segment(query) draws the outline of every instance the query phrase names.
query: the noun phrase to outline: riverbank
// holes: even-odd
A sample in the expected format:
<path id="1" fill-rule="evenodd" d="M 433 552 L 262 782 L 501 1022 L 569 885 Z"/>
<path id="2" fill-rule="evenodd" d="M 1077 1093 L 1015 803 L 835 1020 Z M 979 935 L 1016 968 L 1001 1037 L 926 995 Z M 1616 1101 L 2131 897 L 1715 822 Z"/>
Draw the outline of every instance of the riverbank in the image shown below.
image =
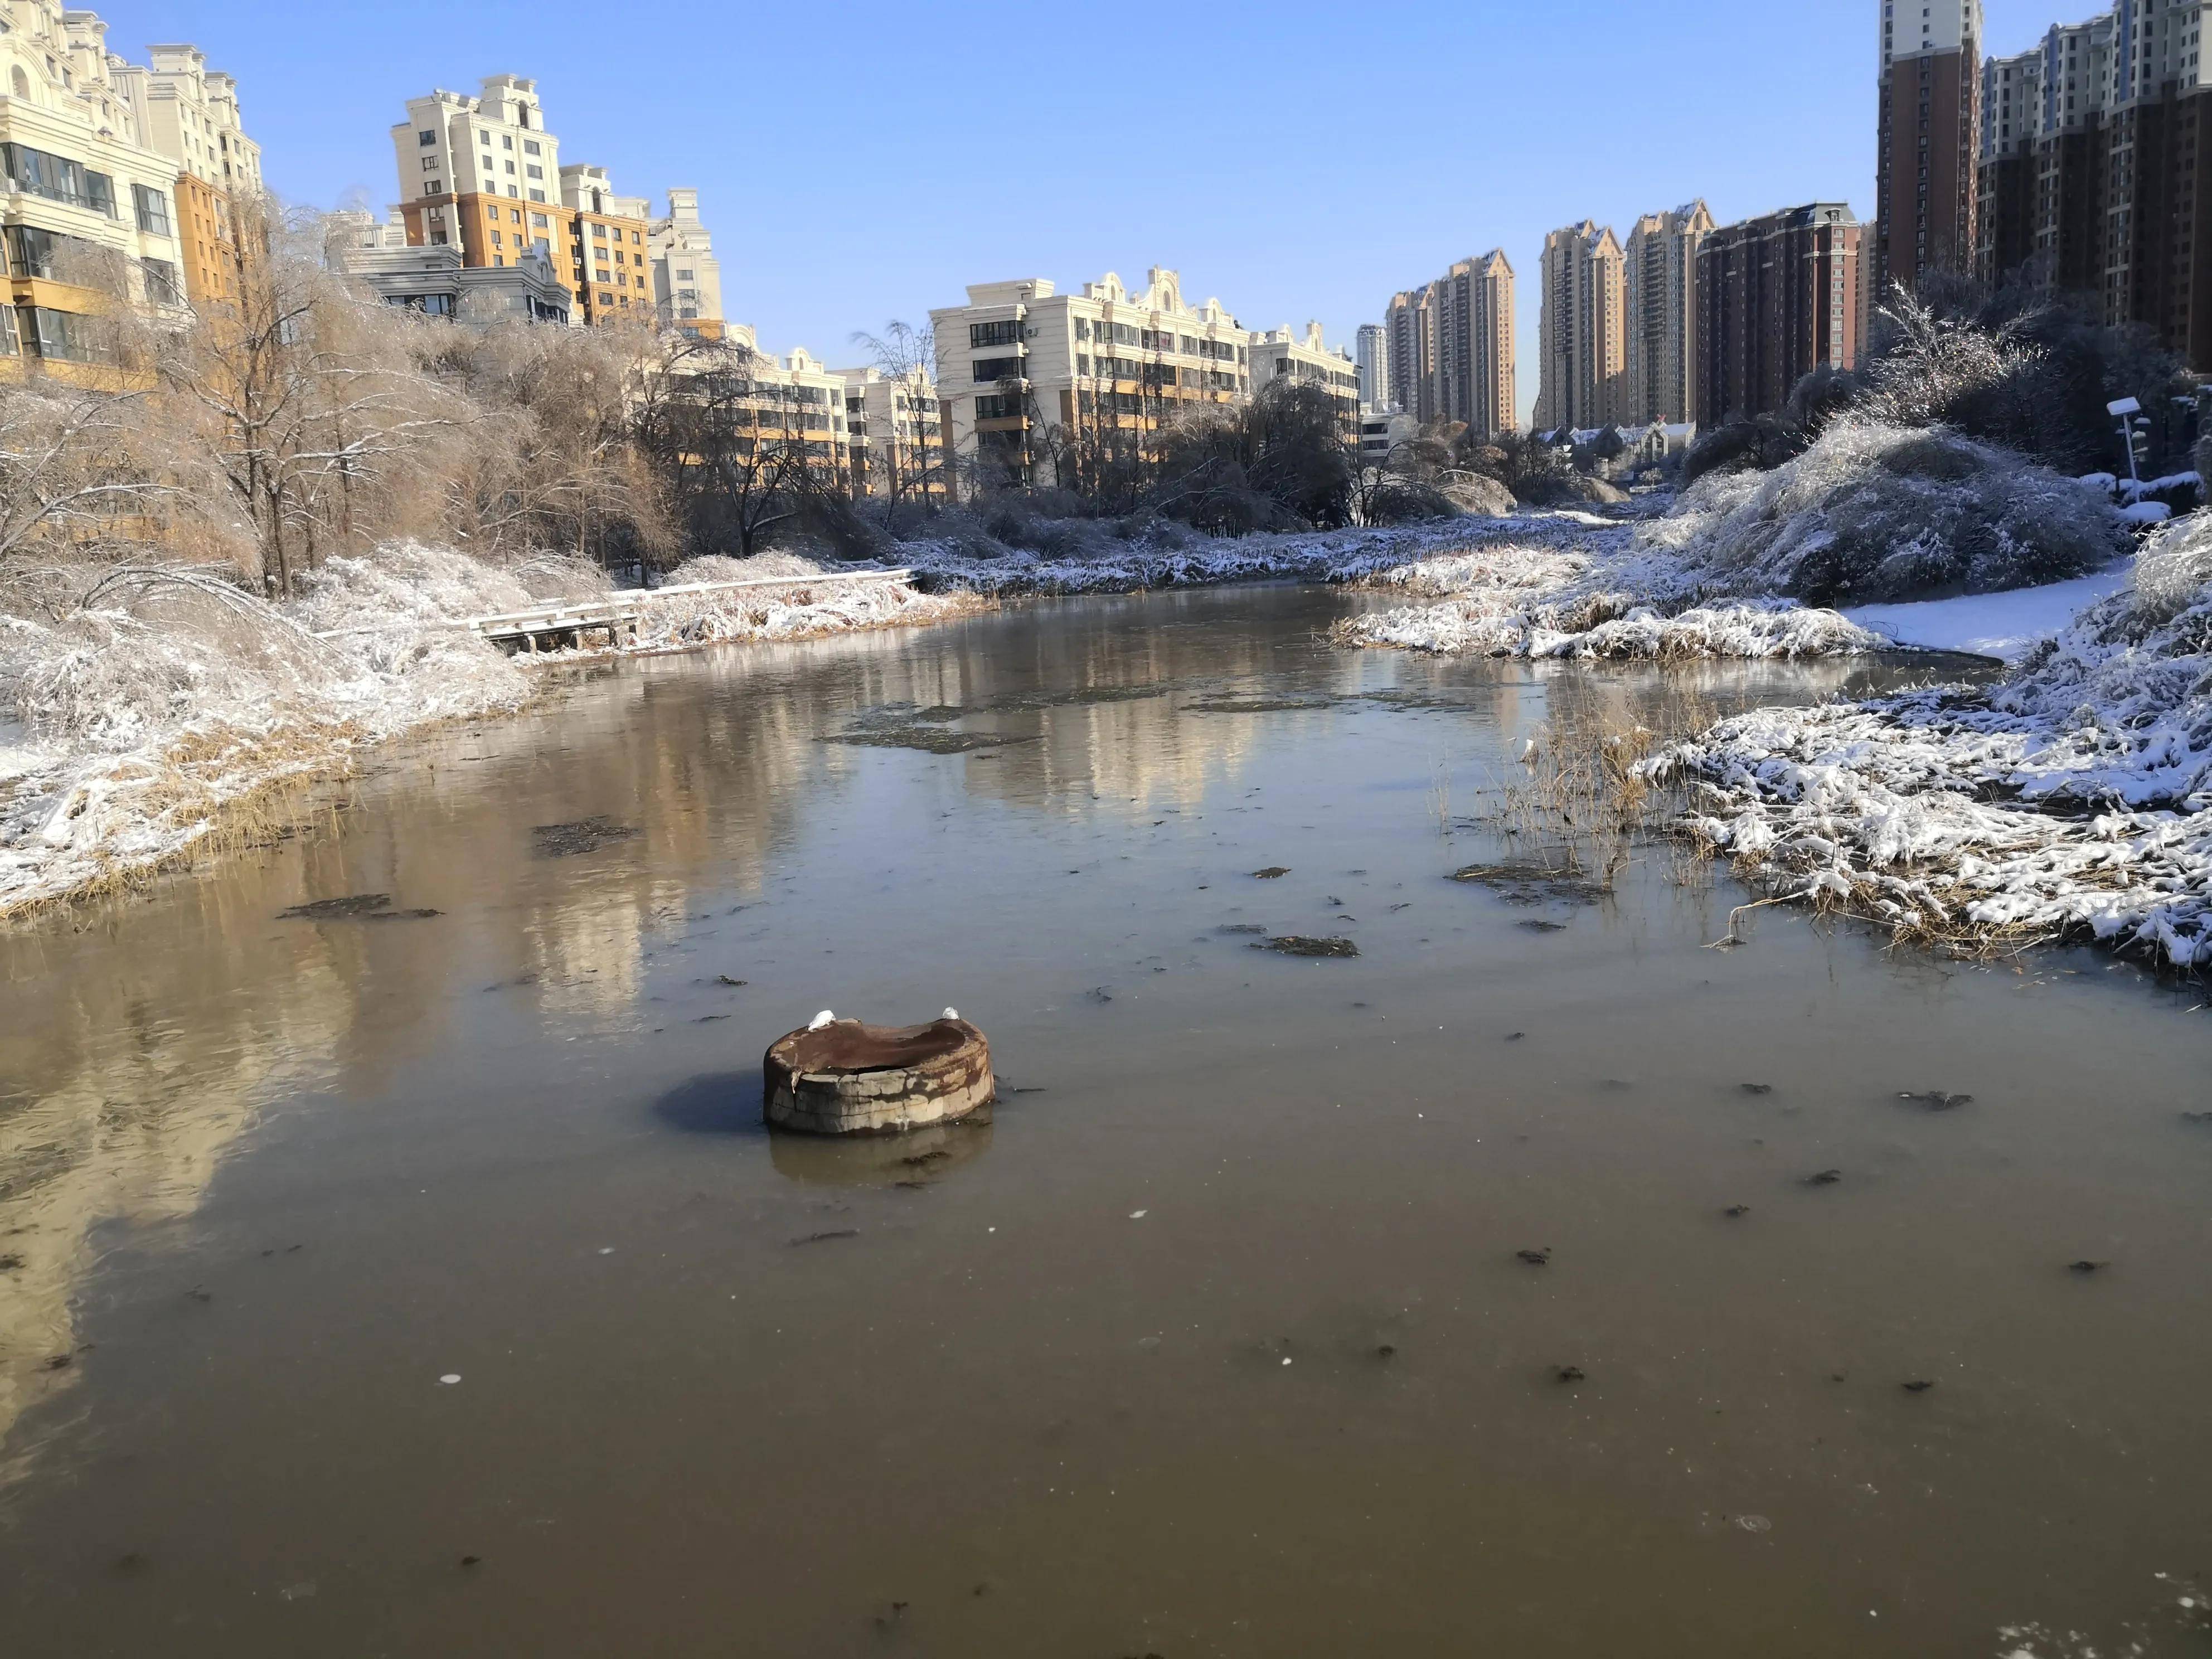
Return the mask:
<path id="1" fill-rule="evenodd" d="M 325 565 L 298 602 L 269 605 L 222 582 L 179 571 L 122 572 L 40 617 L 0 615 L 0 679 L 18 714 L 0 720 L 0 918 L 142 883 L 159 871 L 287 834 L 304 787 L 349 774 L 380 744 L 441 724 L 514 713 L 538 694 L 540 666 L 596 653 L 555 653 L 526 665 L 457 624 L 464 618 L 605 589 L 597 571 L 558 561 L 495 568 L 451 550 L 406 544 Z M 812 592 L 803 582 L 819 565 L 772 555 L 740 574 L 793 579 L 790 590 L 690 596 L 653 607 L 626 654 L 757 641 L 789 641 L 943 620 L 988 604 L 973 595 L 921 593 L 907 581 L 854 582 Z M 726 579 L 737 562 L 708 558 L 675 573 L 687 582 Z"/>
<path id="2" fill-rule="evenodd" d="M 1973 950 L 2083 939 L 2172 970 L 2212 966 L 2212 515 L 2199 513 L 2168 526 L 2147 544 L 2129 583 L 2081 613 L 2051 641 L 2031 647 L 2009 677 L 1988 688 L 1938 687 L 1853 704 L 1747 712 L 1648 762 L 1651 780 L 1687 783 L 1698 796 L 1686 830 L 1773 895 L 1865 918 L 1905 940 L 1934 940 Z"/>

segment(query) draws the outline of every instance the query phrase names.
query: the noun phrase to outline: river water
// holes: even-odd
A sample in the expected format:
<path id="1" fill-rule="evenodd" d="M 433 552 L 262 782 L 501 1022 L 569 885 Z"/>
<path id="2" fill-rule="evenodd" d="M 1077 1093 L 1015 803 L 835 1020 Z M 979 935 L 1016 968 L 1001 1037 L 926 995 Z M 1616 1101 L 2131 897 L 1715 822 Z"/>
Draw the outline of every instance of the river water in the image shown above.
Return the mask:
<path id="1" fill-rule="evenodd" d="M 1469 820 L 1540 723 L 1680 697 L 1802 699 L 1881 684 L 1881 666 L 1557 669 L 1330 651 L 1318 635 L 1357 596 L 1266 586 L 1037 605 L 935 629 L 633 662 L 578 678 L 531 714 L 406 744 L 270 851 L 0 939 L 0 1650 L 13 1656 L 1348 1656 L 2202 1654 L 2195 1586 L 2212 1580 L 2212 1013 L 2087 953 L 1962 965 L 1770 909 L 1717 951 L 1742 890 L 1642 848 L 1602 897 L 1448 880 L 1517 850 Z M 861 1145 L 771 1138 L 757 1125 L 761 1050 L 819 1009 L 915 1022 L 951 1004 L 991 1034 L 1006 1095 L 992 1124 Z M 1353 939 L 1357 959 L 1298 960 L 1255 949 L 1255 929 Z M 299 904 L 374 893 L 381 916 L 283 918 Z"/>

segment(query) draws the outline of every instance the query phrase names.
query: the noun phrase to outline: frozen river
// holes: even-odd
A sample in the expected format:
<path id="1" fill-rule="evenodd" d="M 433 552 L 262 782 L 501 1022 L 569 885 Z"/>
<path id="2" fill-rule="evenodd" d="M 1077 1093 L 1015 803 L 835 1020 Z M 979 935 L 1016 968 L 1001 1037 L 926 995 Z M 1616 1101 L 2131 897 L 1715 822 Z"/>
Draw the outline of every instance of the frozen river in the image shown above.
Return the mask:
<path id="1" fill-rule="evenodd" d="M 531 714 L 406 744 L 267 853 L 0 936 L 0 1652 L 46 1656 L 2035 1656 L 2201 1654 L 2212 1557 L 2212 1012 L 2087 953 L 1978 966 L 1922 957 L 1777 908 L 1717 951 L 1743 890 L 1643 848 L 1607 895 L 1448 879 L 1515 852 L 1469 818 L 1540 724 L 1678 697 L 1802 699 L 1887 683 L 1885 666 L 1548 667 L 1330 651 L 1319 636 L 1358 595 L 1261 587 L 1038 605 L 933 629 L 634 662 L 579 678 Z M 1006 1093 L 992 1124 L 861 1145 L 771 1138 L 757 1126 L 762 1049 L 821 1008 L 903 1024 L 951 1004 L 990 1034 Z M 1356 959 L 1292 960 L 1252 947 L 1279 933 L 1351 939 Z M 303 903 L 378 894 L 363 915 L 285 917 Z"/>

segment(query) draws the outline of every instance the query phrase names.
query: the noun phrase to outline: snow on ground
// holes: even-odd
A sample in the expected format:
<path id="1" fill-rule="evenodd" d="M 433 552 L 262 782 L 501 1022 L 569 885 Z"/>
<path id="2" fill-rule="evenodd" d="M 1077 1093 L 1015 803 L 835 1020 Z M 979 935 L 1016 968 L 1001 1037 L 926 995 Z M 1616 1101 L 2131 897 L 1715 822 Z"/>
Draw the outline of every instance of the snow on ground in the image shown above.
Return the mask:
<path id="1" fill-rule="evenodd" d="M 606 589 L 598 572 L 557 560 L 497 569 L 450 550 L 406 544 L 325 564 L 298 602 L 275 608 L 201 574 L 153 571 L 108 579 L 88 603 L 63 606 L 60 617 L 0 614 L 0 915 L 138 877 L 226 833 L 252 834 L 242 815 L 252 799 L 287 782 L 344 772 L 364 750 L 414 728 L 520 707 L 534 692 L 532 672 L 453 621 Z M 951 617 L 976 602 L 923 595 L 888 580 L 691 597 L 655 606 L 639 648 L 657 649 L 731 640 L 785 639 Z M 767 568 L 703 560 L 675 574 L 691 580 L 763 575 L 804 577 L 820 567 L 787 558 Z"/>
<path id="2" fill-rule="evenodd" d="M 1407 526 L 1225 538 L 1201 537 L 1176 526 L 1159 525 L 1122 541 L 1105 534 L 1069 535 L 1070 549 L 1065 554 L 943 540 L 903 542 L 896 550 L 896 563 L 915 571 L 934 591 L 957 587 L 989 596 L 1119 592 L 1267 579 L 1351 582 L 1437 558 L 1498 547 L 1558 550 L 1589 541 L 1593 522 L 1622 537 L 1620 526 L 1583 514 L 1534 513 L 1504 518 L 1473 517 L 1427 521 Z"/>
<path id="3" fill-rule="evenodd" d="M 1903 937 L 2089 939 L 2179 969 L 2212 965 L 2212 514 L 2176 521 L 2146 545 L 2130 586 L 2097 604 L 2000 684 L 1978 690 L 1950 686 L 1830 708 L 1757 710 L 1729 720 L 1646 763 L 1655 779 L 1687 782 L 1696 791 L 1691 830 L 1789 896 L 1883 921 Z"/>
<path id="4" fill-rule="evenodd" d="M 1840 612 L 1850 622 L 1898 645 L 1985 656 L 2017 663 L 2038 644 L 2059 635 L 2081 611 L 2130 585 L 2136 562 L 2131 557 L 2119 560 L 2096 574 L 2043 586 L 1914 603 L 1853 607 Z"/>
<path id="5" fill-rule="evenodd" d="M 1478 550 L 1435 555 L 1403 565 L 1364 565 L 1338 578 L 1432 598 L 1434 602 L 1348 617 L 1331 635 L 1339 645 L 1385 647 L 1443 653 L 1534 658 L 1654 659 L 1808 657 L 1883 649 L 1885 640 L 1830 611 L 1774 599 L 1698 601 L 1696 579 L 1671 552 L 1640 546 L 1634 531 L 1614 521 L 1559 514 L 1545 543 L 1505 536 Z M 1562 539 L 1559 522 L 1574 526 L 1577 534 Z"/>

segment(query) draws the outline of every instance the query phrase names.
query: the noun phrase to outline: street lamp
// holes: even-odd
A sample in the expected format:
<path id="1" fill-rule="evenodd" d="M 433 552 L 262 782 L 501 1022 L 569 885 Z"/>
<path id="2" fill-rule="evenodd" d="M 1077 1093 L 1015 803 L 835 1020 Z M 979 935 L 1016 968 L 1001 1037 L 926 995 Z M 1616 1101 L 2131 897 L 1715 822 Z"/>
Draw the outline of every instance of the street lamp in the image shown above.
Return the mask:
<path id="1" fill-rule="evenodd" d="M 2128 458 L 2131 481 L 2140 483 L 2140 472 L 2137 461 L 2137 428 L 2148 425 L 2148 420 L 2136 421 L 2130 418 L 2140 415 L 2141 404 L 2136 398 L 2129 397 L 2107 404 L 2108 414 L 2119 422 L 2118 429 Z"/>

